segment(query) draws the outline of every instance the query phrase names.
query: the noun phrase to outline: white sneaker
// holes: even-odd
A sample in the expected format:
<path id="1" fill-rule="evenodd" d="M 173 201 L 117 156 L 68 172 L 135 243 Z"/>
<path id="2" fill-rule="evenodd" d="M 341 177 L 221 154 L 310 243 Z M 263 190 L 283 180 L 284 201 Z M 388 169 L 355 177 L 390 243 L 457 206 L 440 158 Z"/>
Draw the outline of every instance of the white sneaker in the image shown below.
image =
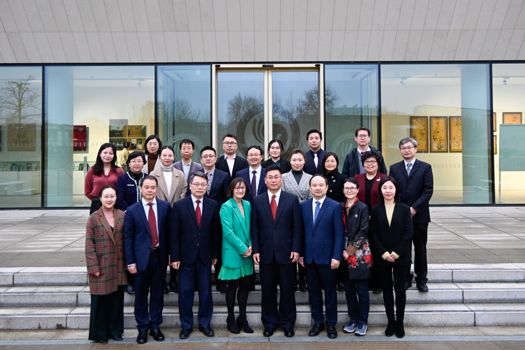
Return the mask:
<path id="1" fill-rule="evenodd" d="M 357 328 L 357 324 L 354 322 L 350 322 L 342 328 L 345 333 L 353 333 L 355 332 Z"/>
<path id="2" fill-rule="evenodd" d="M 360 322 L 357 327 L 355 331 L 355 335 L 358 336 L 365 336 L 367 331 L 367 324 L 363 322 Z"/>

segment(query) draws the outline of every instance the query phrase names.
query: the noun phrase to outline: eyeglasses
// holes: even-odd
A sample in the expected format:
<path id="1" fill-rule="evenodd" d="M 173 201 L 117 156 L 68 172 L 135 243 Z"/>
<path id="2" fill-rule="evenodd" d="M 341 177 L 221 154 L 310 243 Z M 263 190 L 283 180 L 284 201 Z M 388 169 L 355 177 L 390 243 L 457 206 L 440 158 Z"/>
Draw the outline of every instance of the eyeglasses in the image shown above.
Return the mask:
<path id="1" fill-rule="evenodd" d="M 192 183 L 190 184 L 196 187 L 207 187 L 207 183 L 203 182 L 201 183 Z"/>
<path id="2" fill-rule="evenodd" d="M 265 177 L 269 180 L 276 180 L 281 178 L 281 176 L 267 176 Z"/>
<path id="3" fill-rule="evenodd" d="M 213 158 L 217 156 L 213 154 L 208 154 L 210 155 L 202 155 L 202 157 L 200 158 L 206 159 Z"/>
<path id="4" fill-rule="evenodd" d="M 224 141 L 223 144 L 226 145 L 235 145 L 238 143 L 234 141 Z"/>
<path id="5" fill-rule="evenodd" d="M 403 146 L 405 147 L 400 147 L 401 152 L 402 151 L 411 150 L 415 148 L 414 146 Z"/>
<path id="6" fill-rule="evenodd" d="M 366 134 L 365 134 L 358 134 L 357 137 L 360 138 L 366 138 L 370 136 Z"/>
<path id="7" fill-rule="evenodd" d="M 358 190 L 358 188 L 356 187 L 344 187 L 344 191 L 351 191 Z"/>
<path id="8" fill-rule="evenodd" d="M 378 162 L 375 160 L 368 160 L 363 163 L 370 165 L 375 164 Z"/>
<path id="9" fill-rule="evenodd" d="M 133 159 L 128 162 L 131 164 L 136 164 L 140 163 L 142 164 L 144 163 L 142 159 L 140 158 L 138 159 Z"/>

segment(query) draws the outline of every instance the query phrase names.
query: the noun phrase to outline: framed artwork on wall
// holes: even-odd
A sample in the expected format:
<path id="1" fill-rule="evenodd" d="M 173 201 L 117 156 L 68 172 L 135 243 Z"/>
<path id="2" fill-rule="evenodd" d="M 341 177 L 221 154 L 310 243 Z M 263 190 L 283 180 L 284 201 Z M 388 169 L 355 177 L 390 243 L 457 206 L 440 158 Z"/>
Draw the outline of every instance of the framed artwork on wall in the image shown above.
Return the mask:
<path id="1" fill-rule="evenodd" d="M 449 152 L 462 152 L 462 121 L 461 116 L 449 116 Z"/>
<path id="2" fill-rule="evenodd" d="M 503 120 L 503 124 L 522 124 L 522 113 L 520 112 L 503 112 L 502 115 Z"/>
<path id="3" fill-rule="evenodd" d="M 74 125 L 73 128 L 73 151 L 76 152 L 87 152 L 88 150 L 88 130 L 86 125 Z"/>
<path id="4" fill-rule="evenodd" d="M 428 139 L 429 133 L 428 116 L 410 116 L 410 137 L 414 138 L 418 143 L 418 153 L 428 153 Z"/>
<path id="5" fill-rule="evenodd" d="M 445 116 L 434 116 L 430 118 L 430 152 L 439 153 L 444 153 L 448 152 L 448 118 Z"/>

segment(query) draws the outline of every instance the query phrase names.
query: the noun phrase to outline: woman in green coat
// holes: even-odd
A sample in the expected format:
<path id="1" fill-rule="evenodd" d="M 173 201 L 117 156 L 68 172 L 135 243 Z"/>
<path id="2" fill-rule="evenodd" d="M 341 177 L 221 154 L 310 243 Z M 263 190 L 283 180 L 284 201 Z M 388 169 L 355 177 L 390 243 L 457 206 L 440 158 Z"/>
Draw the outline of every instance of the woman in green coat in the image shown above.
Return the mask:
<path id="1" fill-rule="evenodd" d="M 220 210 L 220 216 L 223 230 L 222 247 L 222 267 L 219 274 L 219 279 L 224 281 L 227 285 L 226 296 L 226 301 L 228 313 L 227 322 L 227 327 L 230 332 L 236 334 L 240 333 L 240 329 L 247 333 L 254 333 L 248 324 L 246 316 L 247 300 L 251 285 L 251 276 L 254 272 L 253 261 L 251 257 L 252 253 L 250 230 L 250 217 L 251 207 L 249 202 L 243 199 L 246 193 L 247 186 L 245 182 L 242 178 L 238 177 L 231 181 L 228 191 L 229 198 L 222 206 Z M 239 305 L 239 317 L 235 321 L 234 310 L 236 294 Z"/>

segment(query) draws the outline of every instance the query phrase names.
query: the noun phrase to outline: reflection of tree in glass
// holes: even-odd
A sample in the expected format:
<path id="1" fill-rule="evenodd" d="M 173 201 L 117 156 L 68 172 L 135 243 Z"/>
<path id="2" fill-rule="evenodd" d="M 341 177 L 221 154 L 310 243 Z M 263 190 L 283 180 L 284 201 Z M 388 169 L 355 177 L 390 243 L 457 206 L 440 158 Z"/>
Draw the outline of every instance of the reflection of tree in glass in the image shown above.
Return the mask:
<path id="1" fill-rule="evenodd" d="M 228 104 L 228 108 L 227 112 L 229 117 L 233 119 L 234 122 L 239 122 L 244 119 L 249 119 L 258 115 L 259 114 L 264 112 L 264 104 L 261 98 L 259 98 L 252 96 L 244 96 L 240 93 L 230 100 Z"/>
<path id="2" fill-rule="evenodd" d="M 33 77 L 30 77 L 24 80 L 10 81 L 4 82 L 3 86 L 0 89 L 0 116 L 8 121 L 8 123 L 17 124 L 18 129 L 19 131 L 23 124 L 29 122 L 32 116 L 33 117 L 39 116 L 39 105 L 38 101 L 40 96 L 32 87 L 30 81 Z"/>

